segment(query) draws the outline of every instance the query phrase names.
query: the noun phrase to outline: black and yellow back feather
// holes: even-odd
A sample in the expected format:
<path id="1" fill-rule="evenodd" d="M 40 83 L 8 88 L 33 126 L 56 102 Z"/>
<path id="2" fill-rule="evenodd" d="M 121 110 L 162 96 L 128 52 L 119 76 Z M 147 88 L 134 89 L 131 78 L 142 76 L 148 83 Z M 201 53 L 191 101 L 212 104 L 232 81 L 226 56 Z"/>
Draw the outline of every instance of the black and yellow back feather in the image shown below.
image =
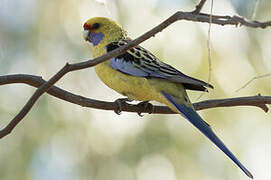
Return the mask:
<path id="1" fill-rule="evenodd" d="M 144 48 L 140 46 L 135 46 L 137 47 L 132 48 L 125 53 L 115 58 L 123 59 L 124 61 L 132 63 L 135 67 L 143 71 L 148 72 L 153 72 L 161 74 L 161 77 L 154 76 L 148 75 L 150 76 L 146 76 L 146 78 L 161 78 L 166 79 L 170 81 L 183 84 L 185 88 L 190 90 L 205 91 L 207 90 L 206 87 L 213 88 L 213 86 L 205 82 L 188 76 L 179 71 L 173 67 L 161 61 L 157 58 L 150 52 Z M 126 40 L 122 39 L 124 40 L 116 41 L 111 43 L 106 46 L 107 50 L 107 52 L 109 52 L 115 49 L 128 43 L 131 40 Z"/>

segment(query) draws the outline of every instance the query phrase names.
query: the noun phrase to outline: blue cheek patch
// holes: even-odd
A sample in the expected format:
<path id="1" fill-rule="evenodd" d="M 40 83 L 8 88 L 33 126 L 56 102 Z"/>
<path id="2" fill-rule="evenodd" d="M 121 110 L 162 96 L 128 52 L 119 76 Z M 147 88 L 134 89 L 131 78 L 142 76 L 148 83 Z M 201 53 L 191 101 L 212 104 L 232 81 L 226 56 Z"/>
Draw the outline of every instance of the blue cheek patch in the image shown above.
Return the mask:
<path id="1" fill-rule="evenodd" d="M 89 37 L 91 41 L 94 46 L 98 45 L 100 42 L 104 37 L 103 33 L 99 32 L 100 33 L 94 33 L 90 32 L 89 35 Z"/>

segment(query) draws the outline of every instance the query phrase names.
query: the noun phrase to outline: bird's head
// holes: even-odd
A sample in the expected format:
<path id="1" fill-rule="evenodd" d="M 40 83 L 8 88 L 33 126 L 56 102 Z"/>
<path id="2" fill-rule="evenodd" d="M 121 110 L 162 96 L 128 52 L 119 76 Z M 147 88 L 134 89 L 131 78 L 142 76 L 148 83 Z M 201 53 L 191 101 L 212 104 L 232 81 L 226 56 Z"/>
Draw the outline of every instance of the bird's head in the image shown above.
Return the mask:
<path id="1" fill-rule="evenodd" d="M 126 34 L 122 27 L 114 21 L 104 17 L 94 17 L 96 18 L 92 18 L 85 22 L 83 26 L 84 30 L 83 32 L 83 36 L 85 40 L 91 42 L 94 46 L 102 44 L 105 45 L 111 43 L 111 42 L 119 40 L 126 37 Z"/>

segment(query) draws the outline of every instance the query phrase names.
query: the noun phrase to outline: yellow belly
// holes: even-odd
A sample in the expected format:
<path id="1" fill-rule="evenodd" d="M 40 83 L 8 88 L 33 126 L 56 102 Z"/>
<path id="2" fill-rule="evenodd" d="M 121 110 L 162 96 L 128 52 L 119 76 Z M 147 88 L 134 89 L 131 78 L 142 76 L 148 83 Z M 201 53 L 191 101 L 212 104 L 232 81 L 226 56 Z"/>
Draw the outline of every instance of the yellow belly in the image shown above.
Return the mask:
<path id="1" fill-rule="evenodd" d="M 159 97 L 156 97 L 157 92 L 154 88 L 150 86 L 149 80 L 145 78 L 141 77 L 136 77 L 122 73 L 112 68 L 111 69 L 110 62 L 108 61 L 95 66 L 95 70 L 100 79 L 109 87 L 121 94 L 128 97 L 129 99 L 133 99 L 137 100 L 142 101 L 156 100 Z"/>

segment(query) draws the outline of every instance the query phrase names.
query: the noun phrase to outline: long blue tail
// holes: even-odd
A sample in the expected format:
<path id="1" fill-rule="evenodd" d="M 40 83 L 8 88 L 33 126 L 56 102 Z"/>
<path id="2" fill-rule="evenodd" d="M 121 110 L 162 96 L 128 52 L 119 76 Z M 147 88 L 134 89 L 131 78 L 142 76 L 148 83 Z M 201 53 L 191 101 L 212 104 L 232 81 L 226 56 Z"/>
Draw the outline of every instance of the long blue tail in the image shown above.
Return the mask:
<path id="1" fill-rule="evenodd" d="M 210 126 L 202 119 L 192 107 L 187 107 L 187 106 L 183 104 L 179 104 L 175 102 L 173 97 L 170 95 L 163 92 L 163 94 L 166 98 L 169 101 L 174 105 L 179 112 L 197 128 L 207 137 L 220 149 L 232 160 L 233 160 L 236 165 L 241 168 L 242 171 L 249 177 L 253 179 L 253 175 L 245 168 L 233 154 L 223 143 L 215 134 L 212 130 Z"/>

